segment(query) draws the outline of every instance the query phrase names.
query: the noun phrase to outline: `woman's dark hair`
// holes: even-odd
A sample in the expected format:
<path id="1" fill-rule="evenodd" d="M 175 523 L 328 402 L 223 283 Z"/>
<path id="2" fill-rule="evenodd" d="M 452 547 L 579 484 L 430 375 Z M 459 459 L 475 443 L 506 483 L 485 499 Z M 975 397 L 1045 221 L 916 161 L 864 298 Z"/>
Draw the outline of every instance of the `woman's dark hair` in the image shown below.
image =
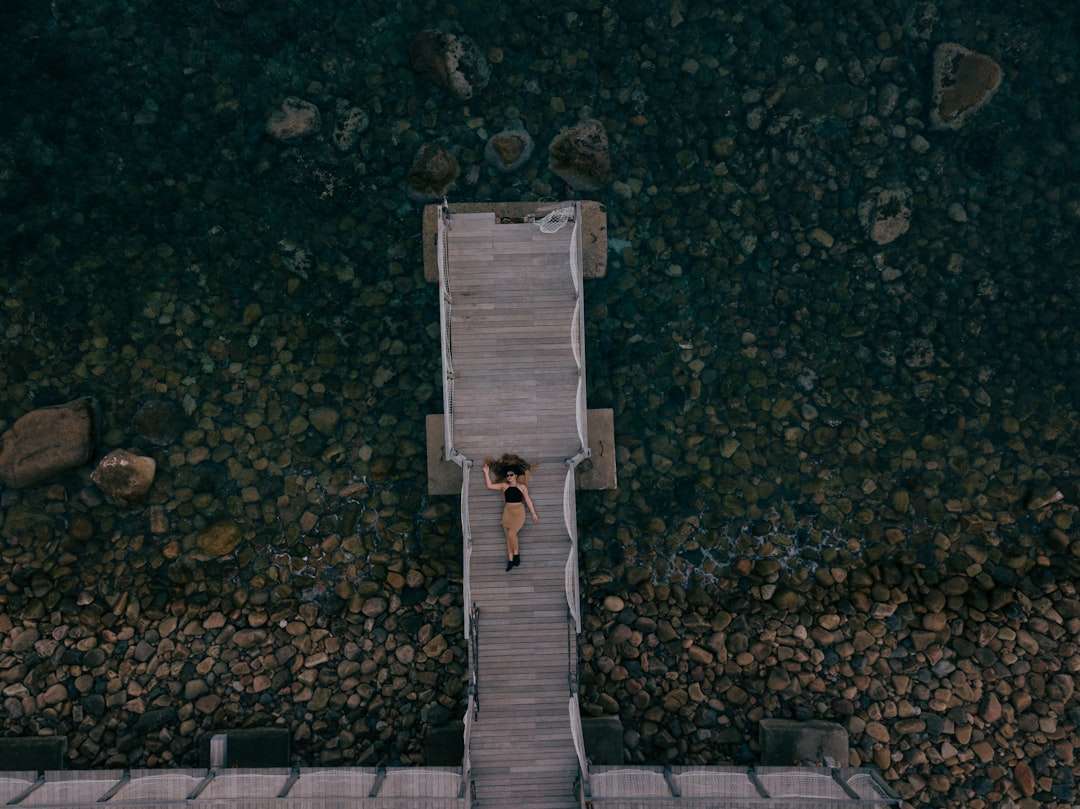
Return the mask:
<path id="1" fill-rule="evenodd" d="M 517 455 L 508 453 L 503 455 L 499 458 L 487 457 L 483 460 L 490 467 L 493 477 L 497 481 L 504 481 L 508 472 L 520 477 L 527 477 L 528 472 L 539 465 L 526 462 Z"/>

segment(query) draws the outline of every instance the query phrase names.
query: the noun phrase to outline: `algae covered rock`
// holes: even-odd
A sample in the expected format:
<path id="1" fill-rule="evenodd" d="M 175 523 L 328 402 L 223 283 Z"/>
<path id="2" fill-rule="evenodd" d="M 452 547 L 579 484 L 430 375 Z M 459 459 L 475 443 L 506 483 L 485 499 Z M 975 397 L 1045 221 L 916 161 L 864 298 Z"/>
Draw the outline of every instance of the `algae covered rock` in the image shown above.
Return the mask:
<path id="1" fill-rule="evenodd" d="M 498 133 L 490 138 L 485 147 L 484 156 L 486 161 L 499 172 L 506 173 L 512 172 L 524 165 L 531 157 L 534 147 L 533 139 L 528 132 L 522 129 L 513 129 Z"/>
<path id="2" fill-rule="evenodd" d="M 933 91 L 933 104 L 930 114 L 931 124 L 935 129 L 960 129 L 971 116 L 988 103 L 999 87 L 1004 75 L 1000 66 L 990 56 L 972 51 L 956 43 L 943 43 L 936 48 L 934 56 Z"/>
<path id="3" fill-rule="evenodd" d="M 309 135 L 317 134 L 321 128 L 321 115 L 317 107 L 312 103 L 296 97 L 288 97 L 283 100 L 280 108 L 272 113 L 266 124 L 266 132 L 279 142 L 290 143 L 298 141 Z"/>
<path id="4" fill-rule="evenodd" d="M 595 119 L 586 119 L 573 126 L 560 132 L 552 141 L 549 147 L 549 168 L 576 191 L 596 191 L 606 186 L 610 182 L 611 160 L 607 135 L 602 123 Z"/>
<path id="5" fill-rule="evenodd" d="M 408 43 L 407 53 L 411 67 L 416 73 L 429 79 L 458 100 L 468 100 L 485 87 L 490 79 L 490 68 L 483 54 L 470 37 L 436 30 L 426 30 L 421 32 Z"/>
<path id="6" fill-rule="evenodd" d="M 420 147 L 409 171 L 407 182 L 409 196 L 418 201 L 427 201 L 440 199 L 447 193 L 459 176 L 459 164 L 454 156 L 438 144 L 428 142 Z"/>
<path id="7" fill-rule="evenodd" d="M 203 553 L 212 556 L 220 556 L 229 554 L 238 546 L 242 538 L 242 532 L 240 526 L 232 520 L 222 519 L 212 523 L 198 533 L 195 539 L 196 548 Z"/>

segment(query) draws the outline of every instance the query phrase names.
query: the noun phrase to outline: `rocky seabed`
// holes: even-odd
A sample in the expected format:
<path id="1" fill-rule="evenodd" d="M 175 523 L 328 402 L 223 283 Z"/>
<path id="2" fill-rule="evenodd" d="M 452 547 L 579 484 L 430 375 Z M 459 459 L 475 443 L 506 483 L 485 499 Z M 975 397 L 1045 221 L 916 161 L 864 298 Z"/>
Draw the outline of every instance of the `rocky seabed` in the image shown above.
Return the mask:
<path id="1" fill-rule="evenodd" d="M 580 688 L 585 713 L 621 717 L 628 762 L 699 764 L 754 761 L 761 718 L 833 719 L 849 730 L 852 764 L 875 764 L 912 809 L 1073 809 L 1080 801 L 1078 443 L 1077 236 L 1076 15 L 1057 2 L 747 3 L 585 1 L 581 8 L 411 4 L 217 0 L 196 19 L 184 5 L 21 4 L 0 34 L 11 53 L 10 134 L 0 145 L 0 237 L 6 258 L 0 326 L 0 432 L 45 407 L 94 399 L 101 419 L 61 456 L 70 469 L 39 474 L 22 463 L 57 437 L 46 429 L 22 456 L 0 442 L 0 695 L 3 735 L 67 735 L 71 768 L 194 766 L 199 738 L 222 727 L 287 727 L 298 762 L 313 765 L 423 764 L 425 738 L 466 710 L 458 502 L 425 495 L 425 415 L 441 410 L 437 295 L 422 275 L 421 201 L 594 198 L 607 208 L 608 275 L 585 285 L 589 406 L 614 409 L 619 490 L 578 495 L 584 604 Z"/>

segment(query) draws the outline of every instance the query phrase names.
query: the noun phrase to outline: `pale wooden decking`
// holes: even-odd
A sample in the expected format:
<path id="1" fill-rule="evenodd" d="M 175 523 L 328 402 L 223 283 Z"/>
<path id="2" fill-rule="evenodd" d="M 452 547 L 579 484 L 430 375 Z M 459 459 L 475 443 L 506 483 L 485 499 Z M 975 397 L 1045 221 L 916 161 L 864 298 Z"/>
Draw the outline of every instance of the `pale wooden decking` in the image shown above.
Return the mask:
<path id="1" fill-rule="evenodd" d="M 541 521 L 538 525 L 529 521 L 520 536 L 521 566 L 505 573 L 505 541 L 500 525 L 502 503 L 498 493 L 486 490 L 482 474 L 471 474 L 469 496 L 473 543 L 471 589 L 473 602 L 478 605 L 478 715 L 471 734 L 471 760 L 476 806 L 551 809 L 576 806 L 573 790 L 578 768 L 569 718 L 569 675 L 577 663 L 576 636 L 570 635 L 563 575 L 569 549 L 562 517 L 562 486 L 553 469 L 546 476 L 542 466 L 534 477 L 530 492 Z"/>
<path id="2" fill-rule="evenodd" d="M 572 223 L 553 234 L 543 234 L 535 224 L 494 224 L 494 214 L 456 214 L 451 217 L 448 236 L 448 258 L 452 299 L 451 348 L 455 376 L 453 422 L 455 449 L 472 460 L 511 451 L 529 459 L 560 463 L 579 448 L 575 417 L 578 374 L 570 341 L 576 294 L 570 272 L 569 255 Z"/>
<path id="3" fill-rule="evenodd" d="M 448 235 L 448 273 L 452 299 L 450 333 L 454 380 L 452 424 L 455 449 L 474 462 L 467 494 L 473 547 L 470 578 L 472 601 L 478 608 L 478 713 L 471 735 L 471 761 L 476 807 L 555 809 L 575 807 L 574 788 L 578 767 L 569 718 L 569 676 L 576 676 L 577 642 L 569 627 L 564 572 L 570 548 L 563 512 L 564 461 L 581 448 L 576 423 L 578 372 L 571 343 L 576 294 L 569 263 L 572 222 L 554 234 L 543 234 L 535 224 L 495 224 L 494 215 L 452 215 Z M 500 524 L 502 495 L 486 489 L 481 468 L 484 458 L 508 452 L 542 463 L 528 487 L 541 523 L 527 522 L 521 533 L 521 566 L 507 573 L 505 541 Z"/>

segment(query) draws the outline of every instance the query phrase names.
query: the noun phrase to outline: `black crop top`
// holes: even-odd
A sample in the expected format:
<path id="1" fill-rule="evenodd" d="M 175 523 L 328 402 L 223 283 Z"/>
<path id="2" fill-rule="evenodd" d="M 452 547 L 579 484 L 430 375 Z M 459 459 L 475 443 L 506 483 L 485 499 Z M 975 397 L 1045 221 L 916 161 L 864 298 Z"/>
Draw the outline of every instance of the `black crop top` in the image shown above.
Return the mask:
<path id="1" fill-rule="evenodd" d="M 524 497 L 522 491 L 516 487 L 510 485 L 504 492 L 504 499 L 506 503 L 524 503 Z"/>

